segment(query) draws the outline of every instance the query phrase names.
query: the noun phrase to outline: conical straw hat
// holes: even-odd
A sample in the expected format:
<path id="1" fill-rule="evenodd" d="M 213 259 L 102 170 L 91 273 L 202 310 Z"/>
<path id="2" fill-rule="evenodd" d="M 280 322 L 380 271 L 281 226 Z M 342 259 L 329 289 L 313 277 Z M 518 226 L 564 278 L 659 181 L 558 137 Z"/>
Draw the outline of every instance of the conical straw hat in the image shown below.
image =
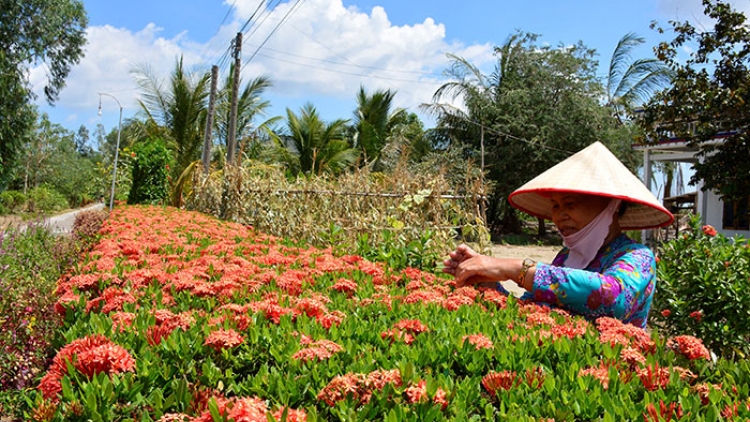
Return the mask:
<path id="1" fill-rule="evenodd" d="M 509 195 L 509 201 L 516 208 L 532 215 L 546 219 L 551 219 L 552 209 L 550 194 L 557 192 L 569 192 L 618 198 L 629 203 L 624 214 L 618 218 L 620 226 L 623 230 L 645 229 L 665 226 L 674 222 L 674 217 L 647 188 L 639 178 L 632 173 L 600 142 L 596 142 L 554 166 L 522 186 Z"/>

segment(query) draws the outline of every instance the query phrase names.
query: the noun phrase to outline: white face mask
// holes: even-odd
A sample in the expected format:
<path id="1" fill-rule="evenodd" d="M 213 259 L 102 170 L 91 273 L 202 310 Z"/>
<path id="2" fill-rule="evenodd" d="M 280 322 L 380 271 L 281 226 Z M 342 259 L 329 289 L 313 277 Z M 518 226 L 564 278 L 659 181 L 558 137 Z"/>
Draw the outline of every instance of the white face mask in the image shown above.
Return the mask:
<path id="1" fill-rule="evenodd" d="M 585 269 L 594 258 L 608 236 L 610 227 L 613 221 L 614 215 L 618 210 L 621 202 L 621 199 L 613 199 L 597 216 L 582 229 L 571 235 L 563 237 L 564 244 L 570 251 L 568 256 L 565 261 L 565 266 L 570 268 Z"/>

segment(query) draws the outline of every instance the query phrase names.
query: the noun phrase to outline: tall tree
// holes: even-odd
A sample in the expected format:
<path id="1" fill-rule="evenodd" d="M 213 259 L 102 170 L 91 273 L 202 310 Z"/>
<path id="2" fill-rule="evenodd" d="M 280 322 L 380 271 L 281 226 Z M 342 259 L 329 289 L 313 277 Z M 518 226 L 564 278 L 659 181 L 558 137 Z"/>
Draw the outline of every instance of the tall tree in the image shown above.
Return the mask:
<path id="1" fill-rule="evenodd" d="M 666 87 L 670 84 L 673 73 L 664 63 L 655 58 L 632 59 L 632 50 L 645 42 L 644 38 L 632 33 L 628 33 L 621 38 L 614 50 L 610 62 L 606 83 L 607 105 L 613 108 L 615 116 L 622 122 L 633 113 L 634 108 L 641 106 L 651 98 L 655 92 Z"/>
<path id="2" fill-rule="evenodd" d="M 338 174 L 349 168 L 355 163 L 359 153 L 357 149 L 352 147 L 346 136 L 346 120 L 339 119 L 326 123 L 322 120 L 314 106 L 309 103 L 301 108 L 299 117 L 291 110 L 287 108 L 287 133 L 282 135 L 274 135 L 280 159 L 286 163 L 292 174 L 313 174 L 317 175 L 323 173 Z"/>
<path id="3" fill-rule="evenodd" d="M 194 162 L 201 159 L 201 149 L 203 145 L 203 135 L 205 128 L 206 111 L 209 92 L 210 75 L 206 72 L 198 73 L 187 71 L 184 67 L 182 57 L 177 62 L 166 86 L 147 66 L 136 68 L 134 74 L 142 96 L 139 102 L 142 112 L 146 117 L 141 130 L 143 134 L 141 139 L 164 139 L 173 153 L 175 165 L 172 171 L 172 180 L 176 182 L 185 170 Z M 182 191 L 180 185 L 175 185 L 172 194 L 172 203 L 176 205 L 181 202 Z"/>
<path id="4" fill-rule="evenodd" d="M 699 148 L 702 161 L 693 166 L 695 171 L 689 183 L 696 184 L 702 181 L 704 189 L 715 191 L 727 201 L 746 200 L 750 187 L 750 82 L 750 29 L 745 15 L 734 10 L 731 5 L 721 1 L 703 0 L 704 14 L 715 22 L 714 27 L 703 31 L 687 22 L 669 21 L 676 36 L 670 43 L 663 42 L 656 49 L 657 57 L 669 66 L 675 73 L 672 86 L 654 96 L 645 109 L 643 118 L 640 123 L 651 139 L 656 140 L 666 137 L 684 138 L 690 146 Z M 678 55 L 689 46 L 691 53 L 686 61 Z"/>
<path id="5" fill-rule="evenodd" d="M 0 190 L 4 187 L 11 177 L 19 147 L 30 134 L 35 123 L 36 115 L 31 103 L 34 96 L 28 81 L 28 67 L 34 63 L 43 63 L 47 73 L 47 83 L 44 89 L 45 98 L 51 104 L 55 103 L 73 65 L 77 64 L 83 55 L 87 17 L 82 2 L 78 0 L 49 1 L 45 0 L 0 0 L 0 98 L 0 148 Z"/>
<path id="6" fill-rule="evenodd" d="M 273 85 L 268 77 L 261 76 L 253 79 L 243 87 L 238 98 L 236 129 L 236 134 L 238 153 L 243 152 L 251 156 L 257 155 L 262 148 L 259 148 L 261 140 L 269 138 L 272 131 L 271 127 L 283 118 L 279 116 L 266 118 L 267 112 L 270 106 L 270 102 L 262 98 L 263 93 Z M 228 140 L 229 121 L 231 112 L 231 93 L 234 71 L 230 69 L 219 96 L 216 114 L 216 120 L 217 136 L 222 146 L 226 149 Z"/>
<path id="7" fill-rule="evenodd" d="M 389 125 L 392 118 L 392 104 L 395 93 L 389 90 L 377 91 L 369 96 L 362 85 L 357 95 L 357 108 L 354 112 L 353 126 L 354 130 L 354 143 L 361 152 L 363 165 L 376 163 L 387 141 Z"/>
<path id="8" fill-rule="evenodd" d="M 553 47 L 536 45 L 536 34 L 516 33 L 503 45 L 494 49 L 498 60 L 493 74 L 485 76 L 474 66 L 460 58 L 454 59 L 451 71 L 458 80 L 442 87 L 435 94 L 436 103 L 449 92 L 463 102 L 463 108 L 440 107 L 439 124 L 451 134 L 452 142 L 466 145 L 476 152 L 484 139 L 488 178 L 495 182 L 487 218 L 505 231 L 514 232 L 520 229 L 518 217 L 514 208 L 507 203 L 508 194 L 524 183 L 570 155 L 598 140 L 610 145 L 629 142 L 615 127 L 616 121 L 599 101 L 604 91 L 596 76 L 596 63 L 593 59 L 594 52 L 580 43 L 573 46 Z"/>

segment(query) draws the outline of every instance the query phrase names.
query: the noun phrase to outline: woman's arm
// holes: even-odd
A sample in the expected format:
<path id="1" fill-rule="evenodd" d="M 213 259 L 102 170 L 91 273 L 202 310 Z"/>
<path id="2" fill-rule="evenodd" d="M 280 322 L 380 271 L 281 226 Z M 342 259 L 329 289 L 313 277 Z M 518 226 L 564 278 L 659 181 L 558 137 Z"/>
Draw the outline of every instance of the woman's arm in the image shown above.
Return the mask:
<path id="1" fill-rule="evenodd" d="M 593 266 L 596 271 L 581 270 L 542 264 L 537 265 L 530 291 L 534 300 L 562 307 L 591 318 L 602 316 L 611 316 L 624 321 L 645 325 L 645 321 L 651 302 L 655 281 L 655 260 L 651 249 L 632 242 L 617 250 L 606 252 L 596 258 Z"/>

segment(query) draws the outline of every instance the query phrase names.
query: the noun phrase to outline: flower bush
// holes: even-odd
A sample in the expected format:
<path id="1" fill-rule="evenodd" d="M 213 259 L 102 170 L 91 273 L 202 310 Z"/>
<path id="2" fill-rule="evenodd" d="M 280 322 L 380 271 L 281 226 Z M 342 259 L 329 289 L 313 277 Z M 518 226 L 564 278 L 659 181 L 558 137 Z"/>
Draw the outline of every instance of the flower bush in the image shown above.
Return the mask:
<path id="1" fill-rule="evenodd" d="M 100 231 L 101 239 L 76 267 L 57 281 L 57 309 L 64 321 L 61 346 L 38 388 L 26 392 L 25 418 L 41 421 L 84 420 L 195 421 L 364 421 L 497 420 L 542 421 L 595 420 L 746 420 L 750 415 L 750 367 L 746 361 L 707 360 L 699 339 L 688 337 L 663 338 L 607 317 L 592 323 L 561 311 L 499 295 L 498 291 L 456 287 L 451 279 L 412 268 L 399 270 L 352 255 L 335 256 L 330 249 L 309 248 L 257 232 L 249 227 L 167 207 L 129 206 L 116 208 Z"/>
<path id="2" fill-rule="evenodd" d="M 49 227 L 39 222 L 33 222 L 22 228 L 10 228 L 0 233 L 0 415 L 17 413 L 23 391 L 33 386 L 48 365 L 55 339 L 59 334 L 61 319 L 54 310 L 56 282 L 63 272 L 76 263 L 78 255 L 98 240 L 97 233 L 107 213 L 89 211 L 80 213 L 76 216 L 72 237 L 54 236 Z"/>
<path id="3" fill-rule="evenodd" d="M 706 346 L 714 352 L 728 358 L 735 357 L 746 358 L 750 350 L 750 247 L 744 238 L 727 238 L 710 226 L 702 226 L 697 216 L 691 220 L 691 230 L 684 232 L 677 238 L 664 244 L 659 248 L 657 269 L 658 283 L 652 316 L 657 326 L 670 335 L 690 334 L 703 340 Z"/>

